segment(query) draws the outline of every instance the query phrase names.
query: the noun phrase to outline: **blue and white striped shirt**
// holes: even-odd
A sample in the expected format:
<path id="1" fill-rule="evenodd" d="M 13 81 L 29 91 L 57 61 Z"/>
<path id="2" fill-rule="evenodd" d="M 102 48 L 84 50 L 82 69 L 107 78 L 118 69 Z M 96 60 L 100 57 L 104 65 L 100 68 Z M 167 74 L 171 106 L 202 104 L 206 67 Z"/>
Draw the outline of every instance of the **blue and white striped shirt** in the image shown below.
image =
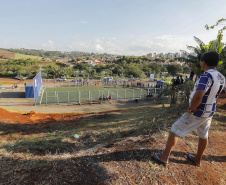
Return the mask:
<path id="1" fill-rule="evenodd" d="M 198 90 L 203 90 L 206 92 L 205 93 L 200 104 L 197 108 L 197 109 L 201 109 L 192 114 L 199 117 L 212 117 L 216 110 L 216 105 L 217 99 L 222 90 L 226 88 L 225 79 L 225 77 L 219 72 L 215 69 L 209 69 L 203 73 L 198 77 L 194 86 L 194 88 L 190 96 L 190 103 L 197 89 Z"/>

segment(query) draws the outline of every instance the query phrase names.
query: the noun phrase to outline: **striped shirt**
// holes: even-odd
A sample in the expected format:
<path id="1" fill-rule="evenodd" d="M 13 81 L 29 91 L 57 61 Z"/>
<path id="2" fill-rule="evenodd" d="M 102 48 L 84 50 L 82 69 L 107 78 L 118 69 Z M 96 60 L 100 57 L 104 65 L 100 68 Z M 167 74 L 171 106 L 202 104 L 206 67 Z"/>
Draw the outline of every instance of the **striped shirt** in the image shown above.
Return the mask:
<path id="1" fill-rule="evenodd" d="M 198 117 L 212 117 L 216 110 L 216 105 L 217 99 L 223 89 L 225 89 L 226 87 L 225 77 L 219 72 L 215 69 L 209 69 L 203 73 L 198 77 L 194 86 L 194 88 L 190 96 L 190 104 L 192 99 L 197 89 L 198 90 L 203 90 L 206 92 L 205 93 L 200 104 L 197 108 L 197 109 L 201 109 L 198 111 L 192 114 Z"/>

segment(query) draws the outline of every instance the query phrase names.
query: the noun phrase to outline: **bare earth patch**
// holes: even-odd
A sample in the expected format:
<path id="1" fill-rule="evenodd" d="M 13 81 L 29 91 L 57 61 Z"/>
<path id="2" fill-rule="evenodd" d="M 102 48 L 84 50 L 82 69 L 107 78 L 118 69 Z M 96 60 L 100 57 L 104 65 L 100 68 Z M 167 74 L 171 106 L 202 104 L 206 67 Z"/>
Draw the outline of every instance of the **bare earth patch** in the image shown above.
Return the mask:
<path id="1" fill-rule="evenodd" d="M 226 147 L 225 143 L 226 137 L 225 132 L 226 114 L 225 99 L 220 99 L 218 103 L 218 114 L 215 115 L 209 136 L 209 145 L 204 156 L 201 167 L 197 167 L 185 158 L 186 153 L 196 153 L 198 137 L 192 135 L 180 140 L 172 153 L 169 164 L 165 167 L 156 163 L 152 160 L 151 155 L 156 152 L 161 152 L 164 148 L 167 137 L 167 132 L 170 126 L 176 118 L 171 117 L 173 110 L 169 107 L 158 106 L 156 105 L 151 106 L 104 111 L 92 113 L 72 113 L 48 114 L 33 112 L 17 113 L 19 112 L 10 112 L 0 107 L 0 184 L 89 184 L 148 184 L 185 184 L 221 185 L 226 184 Z M 72 136 L 77 132 L 80 136 L 77 140 Z M 149 127 L 154 124 L 153 129 L 149 132 Z"/>

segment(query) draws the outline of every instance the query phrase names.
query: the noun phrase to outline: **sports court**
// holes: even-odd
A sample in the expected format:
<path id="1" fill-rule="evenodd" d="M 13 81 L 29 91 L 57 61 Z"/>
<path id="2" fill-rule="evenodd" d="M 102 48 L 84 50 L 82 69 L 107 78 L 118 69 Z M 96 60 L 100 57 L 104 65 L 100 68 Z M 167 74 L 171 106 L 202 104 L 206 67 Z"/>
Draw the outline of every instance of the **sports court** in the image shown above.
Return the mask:
<path id="1" fill-rule="evenodd" d="M 146 95 L 150 93 L 154 95 L 160 92 L 158 91 L 160 90 L 153 88 L 154 89 L 144 88 L 133 88 L 119 87 L 115 88 L 111 86 L 97 87 L 87 86 L 89 87 L 68 87 L 44 88 L 40 90 L 39 96 L 37 100 L 36 105 L 61 104 L 68 103 L 88 104 L 87 103 L 91 104 L 100 103 L 105 100 L 108 100 L 109 95 L 110 96 L 112 97 L 111 101 L 120 100 L 133 100 L 136 98 L 141 99 Z"/>

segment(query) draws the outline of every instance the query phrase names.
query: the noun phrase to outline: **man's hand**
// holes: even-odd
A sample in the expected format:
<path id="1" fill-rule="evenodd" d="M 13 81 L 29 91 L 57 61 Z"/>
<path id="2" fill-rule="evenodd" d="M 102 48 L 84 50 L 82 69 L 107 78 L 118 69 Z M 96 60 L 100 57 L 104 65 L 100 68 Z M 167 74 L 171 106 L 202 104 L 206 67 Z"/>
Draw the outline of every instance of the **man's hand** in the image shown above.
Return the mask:
<path id="1" fill-rule="evenodd" d="M 191 104 L 189 110 L 187 112 L 190 114 L 192 114 L 196 111 L 198 111 L 197 108 L 200 104 L 204 95 L 206 92 L 203 90 L 198 89 L 198 91 L 197 89 L 191 101 Z"/>
<path id="2" fill-rule="evenodd" d="M 194 110 L 188 109 L 186 112 L 190 114 L 192 114 L 196 112 L 196 111 L 200 111 L 202 109 L 196 109 Z"/>

